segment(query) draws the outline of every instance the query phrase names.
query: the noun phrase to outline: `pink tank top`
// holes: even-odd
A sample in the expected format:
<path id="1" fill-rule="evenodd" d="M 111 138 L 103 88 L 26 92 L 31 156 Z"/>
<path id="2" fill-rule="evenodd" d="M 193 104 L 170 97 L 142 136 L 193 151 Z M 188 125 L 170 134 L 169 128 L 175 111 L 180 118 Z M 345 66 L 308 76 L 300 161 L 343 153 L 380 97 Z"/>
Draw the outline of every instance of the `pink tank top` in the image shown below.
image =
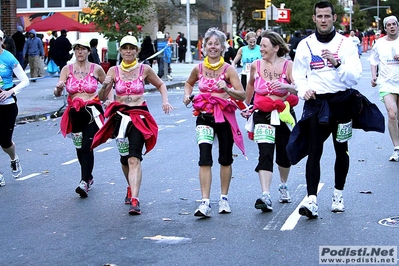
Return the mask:
<path id="1" fill-rule="evenodd" d="M 115 88 L 116 94 L 117 96 L 136 95 L 142 95 L 144 92 L 145 87 L 143 75 L 144 70 L 144 66 L 142 64 L 140 67 L 139 77 L 137 79 L 130 81 L 125 81 L 120 78 L 119 71 L 119 67 L 114 68 L 116 72 L 115 83 Z"/>
<path id="2" fill-rule="evenodd" d="M 226 73 L 228 66 L 229 68 L 229 64 L 226 64 L 221 75 L 218 78 L 214 79 L 208 79 L 204 77 L 202 73 L 203 69 L 203 63 L 199 64 L 198 87 L 201 93 L 212 93 L 210 92 L 216 93 L 222 93 L 226 92 L 222 89 L 219 89 L 216 84 L 220 80 L 225 80 L 225 71 Z M 228 89 L 232 87 L 232 85 L 226 81 Z"/>
<path id="3" fill-rule="evenodd" d="M 66 91 L 70 94 L 83 93 L 87 93 L 91 94 L 96 92 L 98 87 L 98 80 L 94 77 L 94 73 L 93 73 L 95 65 L 96 64 L 91 64 L 89 73 L 82 79 L 78 79 L 74 76 L 73 71 L 73 64 L 72 64 L 70 65 L 69 66 L 69 73 L 68 78 L 66 82 Z"/>
<path id="4" fill-rule="evenodd" d="M 254 87 L 257 94 L 264 96 L 272 95 L 281 96 L 286 96 L 289 92 L 285 89 L 275 90 L 271 89 L 270 84 L 271 86 L 272 81 L 268 81 L 262 78 L 259 71 L 260 71 L 260 60 L 256 60 L 257 71 L 255 77 Z M 289 83 L 286 78 L 286 71 L 288 63 L 287 59 L 284 64 L 282 73 L 278 81 L 283 82 L 281 83 L 289 84 Z"/>

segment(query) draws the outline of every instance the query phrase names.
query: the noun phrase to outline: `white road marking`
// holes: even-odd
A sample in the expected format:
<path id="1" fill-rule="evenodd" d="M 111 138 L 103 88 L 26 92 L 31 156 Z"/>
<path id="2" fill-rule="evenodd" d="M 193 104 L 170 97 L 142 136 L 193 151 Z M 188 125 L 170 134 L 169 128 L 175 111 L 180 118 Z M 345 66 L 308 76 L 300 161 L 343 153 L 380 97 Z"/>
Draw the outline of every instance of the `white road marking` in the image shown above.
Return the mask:
<path id="1" fill-rule="evenodd" d="M 101 153 L 109 150 L 115 148 L 113 147 L 108 147 L 101 149 L 95 152 Z"/>
<path id="2" fill-rule="evenodd" d="M 26 180 L 28 179 L 42 174 L 43 173 L 32 173 L 32 174 L 25 176 L 21 178 L 16 179 L 17 181 L 21 181 Z"/>
<path id="3" fill-rule="evenodd" d="M 188 120 L 186 119 L 183 119 L 179 120 L 173 123 L 179 124 L 177 123 L 182 123 Z"/>
<path id="4" fill-rule="evenodd" d="M 307 201 L 307 196 L 304 197 L 304 198 L 293 212 L 288 218 L 284 224 L 281 228 L 280 231 L 293 230 L 301 217 L 301 216 L 299 213 L 299 209 L 302 204 Z M 319 192 L 324 185 L 324 183 L 319 183 L 318 188 L 318 192 L 316 193 L 320 193 Z"/>
<path id="5" fill-rule="evenodd" d="M 75 159 L 62 163 L 62 165 L 68 165 L 73 163 L 78 162 L 78 159 Z"/>

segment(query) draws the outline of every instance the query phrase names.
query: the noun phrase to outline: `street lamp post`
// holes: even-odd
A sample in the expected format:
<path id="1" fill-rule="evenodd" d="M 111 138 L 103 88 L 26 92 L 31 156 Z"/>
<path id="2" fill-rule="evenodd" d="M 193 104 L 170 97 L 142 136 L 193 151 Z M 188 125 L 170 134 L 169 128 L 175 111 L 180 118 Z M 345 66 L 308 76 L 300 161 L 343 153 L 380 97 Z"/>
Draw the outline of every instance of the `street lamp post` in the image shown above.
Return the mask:
<path id="1" fill-rule="evenodd" d="M 379 12 L 379 6 L 380 0 L 377 0 L 377 16 L 376 20 L 377 30 L 379 30 L 379 19 L 380 21 Z"/>
<path id="2" fill-rule="evenodd" d="M 349 16 L 350 14 L 349 29 L 351 32 L 352 28 L 352 21 L 353 5 L 353 1 L 351 0 L 349 2 L 348 0 L 349 9 L 350 7 Z"/>
<path id="3" fill-rule="evenodd" d="M 380 1 L 385 2 L 388 0 L 377 0 L 377 18 L 376 20 L 377 30 L 380 30 L 379 25 L 380 18 L 379 15 L 379 10 L 381 6 L 380 5 Z M 388 6 L 382 6 L 382 8 L 386 8 Z"/>

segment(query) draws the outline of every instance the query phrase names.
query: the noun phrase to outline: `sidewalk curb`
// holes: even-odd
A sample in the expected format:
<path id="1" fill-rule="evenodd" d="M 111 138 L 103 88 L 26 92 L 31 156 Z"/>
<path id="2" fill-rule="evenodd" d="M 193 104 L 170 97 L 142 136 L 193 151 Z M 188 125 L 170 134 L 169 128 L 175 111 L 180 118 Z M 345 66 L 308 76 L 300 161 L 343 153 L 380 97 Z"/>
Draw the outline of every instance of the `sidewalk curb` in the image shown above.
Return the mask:
<path id="1" fill-rule="evenodd" d="M 48 111 L 44 113 L 34 114 L 21 116 L 17 116 L 16 121 L 15 123 L 19 125 L 37 121 L 42 120 L 48 120 L 46 115 L 50 114 L 50 119 L 58 118 L 62 116 L 65 110 L 66 104 L 65 106 L 61 106 L 57 109 L 52 111 Z M 170 84 L 166 86 L 167 90 L 171 90 L 176 88 L 177 87 L 183 87 L 185 83 L 186 82 L 177 82 L 173 84 Z M 151 88 L 145 89 L 145 92 L 156 92 L 157 88 L 153 87 Z"/>

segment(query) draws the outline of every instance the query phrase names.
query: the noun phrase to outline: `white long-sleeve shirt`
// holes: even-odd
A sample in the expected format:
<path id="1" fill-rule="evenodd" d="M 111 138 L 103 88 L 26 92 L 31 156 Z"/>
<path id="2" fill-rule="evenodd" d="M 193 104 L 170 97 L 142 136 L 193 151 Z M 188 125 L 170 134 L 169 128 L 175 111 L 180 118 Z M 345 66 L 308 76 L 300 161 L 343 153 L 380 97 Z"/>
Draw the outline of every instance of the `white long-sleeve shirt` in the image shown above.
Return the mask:
<path id="1" fill-rule="evenodd" d="M 362 66 L 359 58 L 357 49 L 347 37 L 337 33 L 331 41 L 327 43 L 322 43 L 318 41 L 315 34 L 313 34 L 302 40 L 298 45 L 293 66 L 293 76 L 299 97 L 303 99 L 306 91 L 310 89 L 314 91 L 318 94 L 335 93 L 339 91 L 343 91 L 358 84 L 362 74 Z M 336 59 L 341 61 L 341 64 L 336 70 L 328 60 L 321 57 L 322 49 L 327 49 L 333 53 Z"/>

